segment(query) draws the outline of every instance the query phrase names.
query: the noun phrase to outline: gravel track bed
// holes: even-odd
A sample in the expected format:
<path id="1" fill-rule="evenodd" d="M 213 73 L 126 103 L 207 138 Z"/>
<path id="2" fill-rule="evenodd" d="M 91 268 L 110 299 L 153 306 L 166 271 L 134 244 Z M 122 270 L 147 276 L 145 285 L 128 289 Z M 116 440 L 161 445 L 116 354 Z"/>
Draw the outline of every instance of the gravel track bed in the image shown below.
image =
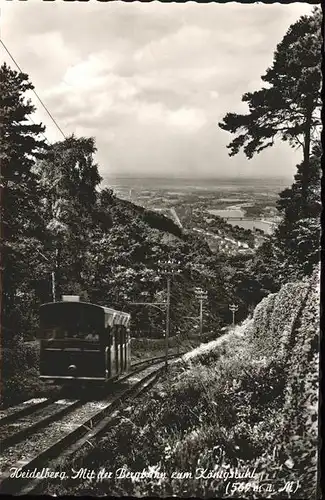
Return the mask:
<path id="1" fill-rule="evenodd" d="M 0 459 L 0 474 L 11 467 L 15 466 L 18 461 L 27 462 L 46 449 L 52 444 L 72 431 L 92 417 L 99 411 L 109 406 L 110 400 L 105 401 L 91 402 L 85 403 L 82 407 L 78 408 L 58 421 L 53 422 L 45 429 L 43 429 L 34 434 L 31 439 L 27 438 L 24 442 L 19 443 L 9 448 L 2 453 Z"/>
<path id="2" fill-rule="evenodd" d="M 17 464 L 17 462 L 25 463 L 44 451 L 52 444 L 70 433 L 78 427 L 86 423 L 89 419 L 93 417 L 100 411 L 108 407 L 111 403 L 119 394 L 125 390 L 125 386 L 132 386 L 151 373 L 155 372 L 162 364 L 151 366 L 137 374 L 130 377 L 123 382 L 123 389 L 118 389 L 111 395 L 105 398 L 105 400 L 87 402 L 81 407 L 76 409 L 61 419 L 52 423 L 47 427 L 35 433 L 29 438 L 11 447 L 9 447 L 1 453 L 0 460 L 0 474 L 2 475 L 4 472 Z"/>
<path id="3" fill-rule="evenodd" d="M 19 417 L 15 422 L 11 422 L 4 426 L 1 430 L 1 438 L 3 439 L 8 437 L 14 434 L 18 431 L 25 429 L 35 424 L 40 421 L 46 417 L 53 415 L 61 411 L 63 408 L 73 404 L 76 400 L 59 400 L 55 402 L 44 408 L 40 408 L 31 414 L 30 415 Z"/>
<path id="4" fill-rule="evenodd" d="M 61 474 L 65 474 L 64 478 L 62 479 L 47 478 L 43 481 L 39 481 L 35 491 L 32 491 L 32 493 L 52 496 L 55 495 L 58 487 L 58 481 L 61 481 L 70 477 L 69 471 L 69 467 L 71 464 L 71 451 L 67 447 L 60 456 L 49 460 L 46 464 L 46 467 L 53 471 L 60 471 Z M 147 375 L 153 373 L 158 369 L 162 367 L 164 363 L 162 363 L 157 366 L 153 367 L 149 367 L 140 374 L 143 376 L 135 375 L 126 380 L 125 383 L 129 381 L 132 382 L 128 385 L 133 385 Z M 120 409 L 118 408 L 113 411 L 111 415 L 114 419 L 119 413 Z M 21 494 L 25 495 L 25 494 L 29 495 L 31 492 L 27 490 L 27 493 L 23 491 Z M 128 397 L 127 395 L 125 402 L 127 402 Z"/>
<path id="5" fill-rule="evenodd" d="M 49 398 L 35 398 L 25 401 L 24 402 L 14 406 L 9 407 L 3 410 L 0 410 L 0 422 L 1 424 L 1 419 L 10 415 L 12 415 L 23 409 L 27 408 L 42 402 Z"/>
<path id="6" fill-rule="evenodd" d="M 154 365 L 150 366 L 138 373 L 129 377 L 130 378 L 126 379 L 125 383 L 129 383 L 127 384 L 132 385 L 138 382 L 148 375 L 154 372 L 163 366 L 164 362 L 161 362 Z"/>

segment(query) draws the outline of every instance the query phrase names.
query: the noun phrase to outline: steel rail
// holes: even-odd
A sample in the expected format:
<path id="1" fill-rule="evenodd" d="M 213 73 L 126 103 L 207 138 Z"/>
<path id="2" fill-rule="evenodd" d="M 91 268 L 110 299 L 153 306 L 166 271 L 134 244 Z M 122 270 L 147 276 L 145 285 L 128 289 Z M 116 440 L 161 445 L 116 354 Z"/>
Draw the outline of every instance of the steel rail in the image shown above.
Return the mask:
<path id="1" fill-rule="evenodd" d="M 21 429 L 17 432 L 12 433 L 5 437 L 1 441 L 1 449 L 2 451 L 7 448 L 16 444 L 28 437 L 35 432 L 43 427 L 45 427 L 57 419 L 61 418 L 71 411 L 75 409 L 84 404 L 84 402 L 80 400 L 75 401 L 71 401 L 62 407 L 64 408 L 58 406 L 58 409 L 53 411 L 51 414 L 44 417 L 32 424 L 26 427 Z M 53 405 L 54 404 L 58 401 L 54 401 Z M 18 421 L 19 424 L 19 418 Z"/>
<path id="2" fill-rule="evenodd" d="M 9 413 L 4 415 L 0 417 L 0 427 L 9 423 L 13 422 L 19 418 L 30 415 L 30 414 L 55 402 L 58 398 L 44 398 L 44 400 L 25 406 L 29 401 L 32 401 L 32 399 L 15 406 L 7 408 L 6 410 L 1 410 L 4 412 L 9 411 Z"/>
<path id="3" fill-rule="evenodd" d="M 31 435 L 43 427 L 45 427 L 54 421 L 58 418 L 62 417 L 67 413 L 83 405 L 86 401 L 82 400 L 73 401 L 62 408 L 58 408 L 58 410 L 47 416 L 24 428 L 12 433 L 1 439 L 1 450 L 3 450 L 18 443 Z M 52 398 L 44 401 L 33 404 L 5 416 L 1 418 L 2 435 L 4 435 L 6 431 L 6 426 L 10 426 L 10 424 L 19 425 L 19 420 L 30 415 L 59 401 L 59 398 Z M 115 384 L 125 381 L 145 369 L 145 367 L 136 365 L 135 365 L 133 370 L 121 377 L 115 379 Z M 153 362 L 152 358 L 149 362 Z"/>
<path id="4" fill-rule="evenodd" d="M 165 355 L 161 355 L 163 356 L 153 357 L 155 358 L 149 358 L 145 360 L 134 363 L 132 363 L 131 367 L 136 366 L 143 365 L 141 364 L 148 363 L 157 362 L 161 360 L 165 360 Z M 170 354 L 169 357 L 170 359 L 184 355 L 187 352 L 180 352 L 182 353 L 178 353 Z"/>
<path id="5" fill-rule="evenodd" d="M 67 463 L 72 461 L 75 454 L 81 450 L 87 442 L 89 444 L 91 439 L 97 439 L 114 424 L 114 419 L 117 415 L 119 410 L 117 403 L 117 408 L 110 413 L 98 422 L 94 427 L 63 451 L 58 458 L 54 458 L 50 462 L 47 462 L 47 466 L 54 470 L 62 465 L 62 462 Z M 120 401 L 122 397 L 128 400 L 132 400 L 150 388 L 164 371 L 164 365 L 152 373 L 149 374 L 136 384 L 120 396 Z M 44 483 L 47 479 L 33 479 L 20 490 L 18 494 L 22 495 L 37 494 Z"/>

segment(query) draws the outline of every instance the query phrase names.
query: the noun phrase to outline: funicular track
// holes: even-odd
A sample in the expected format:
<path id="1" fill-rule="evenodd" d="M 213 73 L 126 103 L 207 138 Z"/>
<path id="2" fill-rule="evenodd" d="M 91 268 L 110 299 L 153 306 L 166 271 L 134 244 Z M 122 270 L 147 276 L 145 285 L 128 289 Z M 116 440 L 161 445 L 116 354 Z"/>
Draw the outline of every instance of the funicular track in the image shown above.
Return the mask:
<path id="1" fill-rule="evenodd" d="M 39 487 L 42 480 L 28 477 L 32 471 L 47 468 L 55 470 L 55 461 L 58 457 L 66 459 L 71 456 L 87 442 L 104 431 L 108 426 L 118 408 L 129 399 L 133 399 L 153 384 L 165 369 L 163 355 L 132 364 L 130 372 L 115 381 L 109 394 L 97 400 L 73 399 L 52 399 L 31 400 L 20 405 L 0 418 L 1 444 L 0 471 L 0 493 L 17 494 L 25 494 L 32 492 Z M 12 477 L 14 470 L 19 470 L 20 477 Z M 183 354 L 173 354 L 170 358 L 178 357 Z"/>
<path id="2" fill-rule="evenodd" d="M 21 420 L 27 420 L 27 417 L 30 417 L 35 425 L 35 430 L 37 429 L 34 417 L 40 414 L 43 409 L 61 401 L 63 401 L 65 394 L 59 390 L 56 397 L 46 398 L 47 397 L 39 398 L 33 398 L 12 407 L 0 411 L 1 450 L 7 447 L 9 442 L 10 442 L 9 437 L 5 437 L 8 433 L 7 429 L 10 427 L 14 428 L 18 428 L 19 422 Z M 147 366 L 158 363 L 164 360 L 164 355 L 143 360 L 132 364 L 131 367 L 131 372 L 115 380 L 118 382 L 122 382 L 137 373 L 143 370 Z M 169 359 L 172 359 L 185 353 L 180 353 L 178 354 L 173 354 L 169 355 Z M 44 422 L 45 424 L 50 422 Z"/>

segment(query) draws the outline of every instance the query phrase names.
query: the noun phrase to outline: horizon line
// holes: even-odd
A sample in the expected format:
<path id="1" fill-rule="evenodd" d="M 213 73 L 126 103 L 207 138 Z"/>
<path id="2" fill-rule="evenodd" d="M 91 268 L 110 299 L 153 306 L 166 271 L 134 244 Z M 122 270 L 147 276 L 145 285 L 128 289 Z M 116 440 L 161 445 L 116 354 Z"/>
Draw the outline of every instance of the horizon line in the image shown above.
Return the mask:
<path id="1" fill-rule="evenodd" d="M 170 175 L 158 175 L 132 174 L 114 174 L 108 175 L 106 174 L 103 180 L 107 179 L 118 178 L 130 178 L 153 179 L 178 179 L 199 180 L 222 179 L 287 179 L 292 178 L 292 175 L 266 175 L 260 176 L 254 175 L 226 176 L 222 175 L 216 176 L 186 176 L 178 175 L 180 176 Z"/>

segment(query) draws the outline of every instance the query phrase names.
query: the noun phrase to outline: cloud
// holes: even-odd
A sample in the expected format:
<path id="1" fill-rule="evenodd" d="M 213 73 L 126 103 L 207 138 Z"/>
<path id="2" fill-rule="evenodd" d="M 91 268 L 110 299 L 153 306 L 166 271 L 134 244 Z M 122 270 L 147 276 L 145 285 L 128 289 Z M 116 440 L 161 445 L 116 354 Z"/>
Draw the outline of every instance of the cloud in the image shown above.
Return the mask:
<path id="1" fill-rule="evenodd" d="M 259 4 L 245 5 L 237 3 L 221 4 L 199 4 L 191 2 L 184 4 L 154 2 L 150 3 L 44 2 L 30 0 L 26 2 L 6 2 L 2 7 L 2 38 L 23 69 L 28 73 L 38 92 L 66 134 L 92 135 L 96 138 L 101 175 L 138 174 L 205 176 L 222 175 L 292 175 L 294 166 L 300 159 L 300 153 L 296 153 L 285 145 L 278 145 L 249 161 L 242 155 L 230 159 L 226 146 L 231 137 L 216 125 L 228 111 L 245 112 L 247 106 L 240 101 L 243 94 L 261 87 L 260 77 L 272 62 L 273 52 L 291 23 L 296 21 L 301 14 L 309 13 L 312 7 L 306 4 L 272 5 Z M 46 135 L 53 141 L 62 138 L 45 112 L 33 97 L 38 110 L 35 116 L 47 125 Z"/>

